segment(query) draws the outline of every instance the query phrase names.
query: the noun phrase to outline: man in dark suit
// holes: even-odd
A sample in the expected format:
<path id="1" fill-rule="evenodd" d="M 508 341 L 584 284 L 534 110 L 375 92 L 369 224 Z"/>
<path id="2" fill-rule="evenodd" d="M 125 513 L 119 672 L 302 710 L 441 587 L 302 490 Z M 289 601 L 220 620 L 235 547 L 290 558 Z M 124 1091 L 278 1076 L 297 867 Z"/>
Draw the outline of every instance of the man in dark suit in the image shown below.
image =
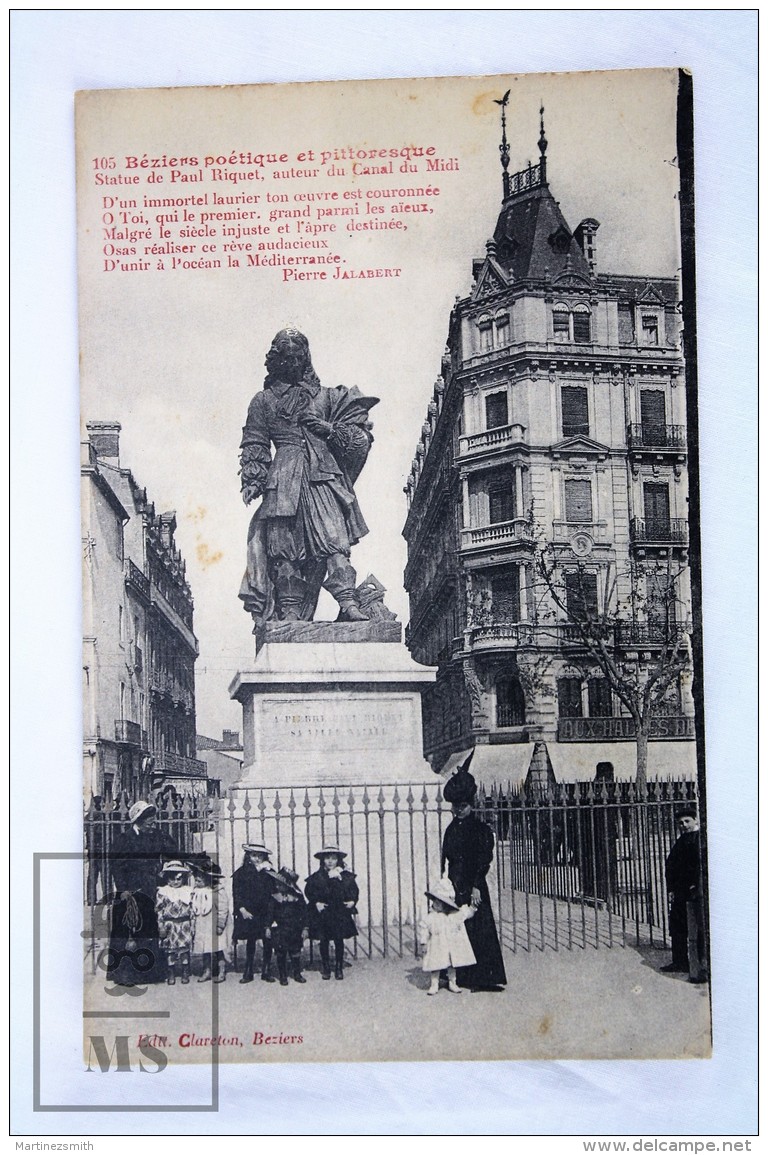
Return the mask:
<path id="1" fill-rule="evenodd" d="M 677 820 L 679 835 L 666 860 L 665 875 L 670 906 L 669 926 L 672 949 L 672 961 L 660 970 L 666 973 L 689 973 L 689 982 L 699 984 L 707 982 L 706 967 L 699 827 L 695 809 L 689 808 L 679 814 Z"/>

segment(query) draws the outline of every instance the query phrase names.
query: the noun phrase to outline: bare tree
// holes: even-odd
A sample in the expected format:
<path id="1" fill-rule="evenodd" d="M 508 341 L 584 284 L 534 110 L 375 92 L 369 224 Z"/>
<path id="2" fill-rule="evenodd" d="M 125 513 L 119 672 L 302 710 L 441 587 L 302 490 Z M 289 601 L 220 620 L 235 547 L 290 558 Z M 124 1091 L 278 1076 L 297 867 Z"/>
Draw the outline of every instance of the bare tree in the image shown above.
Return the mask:
<path id="1" fill-rule="evenodd" d="M 539 588 L 537 615 L 541 625 L 549 621 L 560 642 L 573 645 L 570 661 L 584 678 L 599 671 L 634 722 L 636 746 L 636 781 L 640 786 L 647 782 L 648 745 L 654 718 L 668 710 L 670 695 L 678 693 L 681 675 L 691 670 L 689 609 L 680 587 L 688 567 L 674 564 L 671 555 L 657 563 L 631 564 L 629 572 L 620 575 L 614 563 L 603 564 L 578 558 L 570 551 L 560 551 L 551 543 L 544 543 L 539 534 L 535 566 Z M 599 571 L 603 578 L 601 594 L 597 577 Z"/>

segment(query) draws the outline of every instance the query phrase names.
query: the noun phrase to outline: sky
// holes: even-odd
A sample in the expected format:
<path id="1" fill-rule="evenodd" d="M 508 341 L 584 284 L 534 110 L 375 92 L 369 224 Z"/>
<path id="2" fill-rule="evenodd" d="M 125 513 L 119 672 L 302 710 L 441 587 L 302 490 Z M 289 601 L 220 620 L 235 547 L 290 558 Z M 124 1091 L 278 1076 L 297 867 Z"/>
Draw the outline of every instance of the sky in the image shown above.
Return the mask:
<path id="1" fill-rule="evenodd" d="M 401 578 L 407 557 L 401 531 L 407 511 L 403 489 L 444 349 L 451 303 L 470 289 L 472 258 L 483 255 L 501 203 L 499 96 L 511 88 L 507 120 L 511 172 L 538 160 L 539 106 L 544 103 L 549 183 L 572 229 L 587 215 L 599 219 L 598 268 L 608 272 L 674 276 L 678 266 L 675 120 L 676 72 L 654 71 L 406 81 L 104 92 L 81 95 L 77 111 L 81 417 L 121 422 L 121 466 L 130 468 L 158 510 L 176 510 L 177 536 L 195 601 L 195 630 L 201 647 L 196 669 L 197 732 L 218 737 L 223 728 L 241 729 L 240 707 L 226 693 L 233 675 L 253 660 L 251 624 L 238 599 L 249 515 L 239 496 L 238 447 L 249 401 L 264 381 L 263 359 L 276 330 L 292 323 L 308 335 L 316 372 L 325 385 L 353 385 L 381 399 L 373 413 L 375 442 L 356 489 L 370 532 L 352 552 L 360 580 L 372 571 L 388 590 L 386 602 L 406 623 L 409 609 Z M 157 209 L 144 211 L 143 197 L 259 193 L 263 224 L 286 203 L 265 205 L 264 197 L 288 196 L 287 210 L 310 207 L 313 225 L 315 204 L 294 197 L 338 191 L 365 207 L 369 190 L 415 186 L 440 188 L 428 202 L 432 213 L 399 215 L 406 228 L 349 234 L 346 218 L 331 219 L 330 243 L 350 268 L 399 268 L 398 277 L 329 283 L 284 281 L 280 270 L 265 268 L 159 270 L 154 257 L 145 271 L 126 273 L 105 268 L 106 229 L 132 199 L 157 239 Z M 400 173 L 398 157 L 390 174 L 352 173 L 349 151 L 428 147 L 449 163 L 443 173 Z M 172 157 L 198 157 L 203 183 L 168 183 Z M 140 176 L 139 186 L 108 186 L 95 181 L 107 157 L 124 177 Z M 288 156 L 283 165 L 204 162 L 243 153 Z M 212 169 L 239 174 L 255 169 L 267 175 L 261 182 L 213 180 Z M 337 150 L 346 176 L 334 178 L 316 159 Z M 271 171 L 292 168 L 321 175 L 275 180 Z M 377 220 L 393 220 L 388 198 L 372 198 L 386 210 Z M 330 598 L 319 605 L 318 616 L 336 616 Z M 148 172 L 164 174 L 165 185 L 148 183 Z M 305 238 L 292 219 L 290 239 Z M 174 240 L 183 243 L 179 225 L 172 225 Z"/>

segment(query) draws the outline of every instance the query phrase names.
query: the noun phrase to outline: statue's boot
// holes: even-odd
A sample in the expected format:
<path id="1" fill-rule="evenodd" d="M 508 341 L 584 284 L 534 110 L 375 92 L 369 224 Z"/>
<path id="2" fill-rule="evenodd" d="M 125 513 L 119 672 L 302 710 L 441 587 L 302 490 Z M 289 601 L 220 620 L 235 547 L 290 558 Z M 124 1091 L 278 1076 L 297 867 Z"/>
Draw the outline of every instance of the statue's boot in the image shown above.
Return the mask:
<path id="1" fill-rule="evenodd" d="M 297 621 L 302 620 L 302 611 L 307 594 L 307 583 L 295 572 L 276 575 L 274 582 L 275 598 L 277 606 L 277 617 L 283 621 Z"/>
<path id="2" fill-rule="evenodd" d="M 348 561 L 329 570 L 328 576 L 323 584 L 338 603 L 340 611 L 338 620 L 347 622 L 364 621 L 368 620 L 365 614 L 359 607 L 355 590 L 356 572 Z"/>

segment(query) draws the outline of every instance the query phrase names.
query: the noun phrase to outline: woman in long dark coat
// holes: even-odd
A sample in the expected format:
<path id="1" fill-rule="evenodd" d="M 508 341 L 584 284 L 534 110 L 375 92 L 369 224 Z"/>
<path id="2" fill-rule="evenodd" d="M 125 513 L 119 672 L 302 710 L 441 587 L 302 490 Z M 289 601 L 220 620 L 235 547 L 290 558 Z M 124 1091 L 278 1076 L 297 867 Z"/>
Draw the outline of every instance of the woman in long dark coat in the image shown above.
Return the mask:
<path id="1" fill-rule="evenodd" d="M 155 903 L 159 882 L 158 875 L 163 861 L 178 857 L 178 851 L 173 841 L 157 827 L 157 808 L 145 801 L 137 801 L 129 810 L 129 827 L 115 838 L 110 855 L 110 866 L 116 894 L 113 906 L 109 949 L 107 953 L 107 976 L 118 985 L 131 986 L 162 981 L 165 977 L 165 961 L 159 946 L 159 935 Z M 133 950 L 128 949 L 129 940 L 133 942 Z"/>
<path id="2" fill-rule="evenodd" d="M 335 978 L 343 981 L 344 940 L 356 936 L 358 932 L 354 918 L 359 891 L 354 874 L 343 867 L 343 861 L 347 854 L 336 847 L 325 847 L 313 856 L 321 861 L 320 869 L 306 879 L 305 894 L 309 909 L 309 933 L 311 938 L 319 940 L 323 979 L 330 979 L 330 941 L 334 941 L 335 959 Z"/>
<path id="3" fill-rule="evenodd" d="M 473 815 L 472 806 L 476 791 L 476 783 L 465 764 L 445 785 L 443 792 L 445 800 L 451 804 L 454 817 L 446 829 L 443 840 L 441 869 L 453 884 L 458 905 L 473 905 L 477 912 L 466 924 L 467 933 L 477 961 L 473 966 L 457 968 L 456 977 L 458 985 L 475 990 L 499 990 L 507 981 L 486 878 L 493 860 L 494 836 L 490 827 Z"/>

